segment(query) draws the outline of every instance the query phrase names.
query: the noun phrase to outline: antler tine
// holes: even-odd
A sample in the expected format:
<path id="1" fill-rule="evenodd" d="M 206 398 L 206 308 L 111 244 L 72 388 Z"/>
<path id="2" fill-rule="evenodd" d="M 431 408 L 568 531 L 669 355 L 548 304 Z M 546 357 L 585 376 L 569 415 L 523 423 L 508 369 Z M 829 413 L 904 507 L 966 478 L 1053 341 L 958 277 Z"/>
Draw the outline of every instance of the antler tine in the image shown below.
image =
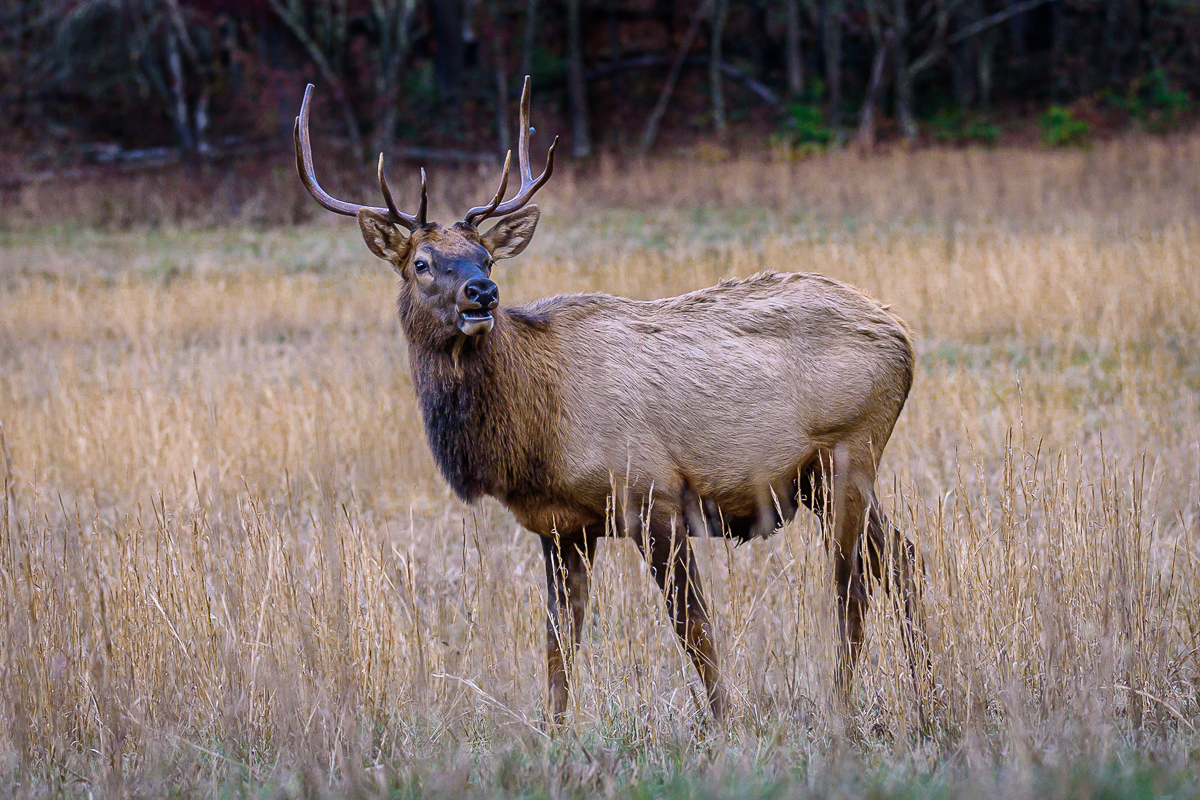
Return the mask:
<path id="1" fill-rule="evenodd" d="M 427 202 L 424 170 L 422 167 L 422 188 L 420 209 L 417 216 L 408 215 L 398 210 L 393 200 L 386 178 L 384 168 L 384 155 L 381 151 L 379 158 L 377 172 L 380 185 L 387 207 L 388 214 L 393 221 L 405 227 L 410 231 L 425 223 L 425 214 Z"/>
<path id="2" fill-rule="evenodd" d="M 388 185 L 384 168 L 384 155 L 381 151 L 378 158 L 377 175 L 381 190 L 385 200 L 386 205 L 391 216 L 399 218 L 402 214 L 398 210 L 395 204 Z"/>
<path id="3" fill-rule="evenodd" d="M 519 116 L 519 149 L 518 153 L 520 173 L 523 186 L 532 180 L 531 168 L 529 156 L 530 111 L 531 99 L 531 79 L 527 74 L 524 81 Z"/>
<path id="4" fill-rule="evenodd" d="M 510 149 L 507 153 L 498 190 L 491 201 L 487 206 L 474 207 L 468 211 L 464 218 L 465 223 L 475 226 L 492 214 L 499 205 L 506 190 L 509 177 L 512 151 Z"/>
<path id="5" fill-rule="evenodd" d="M 510 200 L 503 203 L 492 213 L 496 216 L 501 216 L 513 213 L 523 207 L 542 186 L 549 180 L 553 173 L 554 155 L 560 138 L 556 136 L 548 151 L 546 165 L 543 171 L 536 180 L 530 182 L 523 179 L 521 191 Z"/>
<path id="6" fill-rule="evenodd" d="M 388 208 L 375 207 L 355 204 L 336 199 L 323 190 L 317 181 L 313 162 L 309 129 L 310 99 L 314 86 L 308 83 L 305 91 L 300 113 L 295 122 L 294 131 L 297 170 L 300 178 L 306 189 L 323 208 L 332 212 L 348 216 L 356 216 L 358 211 L 365 208 L 381 215 L 389 217 L 394 222 L 412 230 L 416 224 L 415 219 L 396 210 L 385 180 L 383 170 L 383 159 L 381 154 L 378 174 Z"/>
<path id="7" fill-rule="evenodd" d="M 419 225 L 425 225 L 427 221 L 427 207 L 428 203 L 427 190 L 427 183 L 425 170 L 422 166 L 420 170 L 421 180 L 421 198 L 418 213 L 416 217 L 416 223 Z"/>
<path id="8" fill-rule="evenodd" d="M 559 140 L 556 136 L 548 151 L 546 166 L 541 175 L 534 179 L 530 170 L 529 152 L 531 79 L 526 75 L 521 100 L 518 157 L 521 186 L 517 195 L 505 202 L 497 204 L 506 186 L 511 154 L 506 158 L 504 176 L 501 183 L 501 190 L 490 205 L 470 209 L 464 219 L 466 223 L 475 226 L 489 217 L 511 214 L 526 205 L 532 197 L 549 179 L 553 172 L 553 158 Z"/>

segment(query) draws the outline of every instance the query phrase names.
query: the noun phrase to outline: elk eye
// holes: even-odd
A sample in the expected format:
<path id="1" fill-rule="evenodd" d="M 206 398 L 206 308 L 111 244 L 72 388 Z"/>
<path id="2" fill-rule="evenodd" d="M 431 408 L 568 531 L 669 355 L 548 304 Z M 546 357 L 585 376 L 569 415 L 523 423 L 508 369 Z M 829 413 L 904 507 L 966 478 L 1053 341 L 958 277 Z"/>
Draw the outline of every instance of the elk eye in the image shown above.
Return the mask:
<path id="1" fill-rule="evenodd" d="M 419 259 L 415 261 L 414 266 L 417 272 L 422 273 L 429 271 L 429 264 L 424 260 Z"/>

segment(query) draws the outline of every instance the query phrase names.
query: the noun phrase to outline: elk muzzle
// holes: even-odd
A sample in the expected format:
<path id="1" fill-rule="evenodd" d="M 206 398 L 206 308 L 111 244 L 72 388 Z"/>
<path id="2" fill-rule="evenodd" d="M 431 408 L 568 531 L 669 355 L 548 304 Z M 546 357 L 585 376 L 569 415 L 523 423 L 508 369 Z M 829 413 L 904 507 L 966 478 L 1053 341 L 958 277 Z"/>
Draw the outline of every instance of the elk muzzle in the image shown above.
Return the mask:
<path id="1" fill-rule="evenodd" d="M 463 284 L 457 292 L 456 303 L 459 315 L 458 326 L 461 332 L 468 336 L 476 336 L 490 331 L 494 324 L 494 318 L 491 312 L 498 304 L 498 286 L 488 278 L 474 278 Z"/>

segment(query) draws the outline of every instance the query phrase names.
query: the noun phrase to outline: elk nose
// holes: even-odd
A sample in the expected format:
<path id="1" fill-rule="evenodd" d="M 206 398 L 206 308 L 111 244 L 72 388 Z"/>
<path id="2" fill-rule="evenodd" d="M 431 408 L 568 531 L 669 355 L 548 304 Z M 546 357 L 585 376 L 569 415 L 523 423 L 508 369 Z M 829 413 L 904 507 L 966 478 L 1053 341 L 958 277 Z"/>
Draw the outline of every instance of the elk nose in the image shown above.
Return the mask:
<path id="1" fill-rule="evenodd" d="M 463 286 L 461 296 L 467 306 L 477 308 L 481 308 L 489 311 L 498 305 L 498 287 L 492 280 L 484 278 L 477 278 L 469 281 Z"/>

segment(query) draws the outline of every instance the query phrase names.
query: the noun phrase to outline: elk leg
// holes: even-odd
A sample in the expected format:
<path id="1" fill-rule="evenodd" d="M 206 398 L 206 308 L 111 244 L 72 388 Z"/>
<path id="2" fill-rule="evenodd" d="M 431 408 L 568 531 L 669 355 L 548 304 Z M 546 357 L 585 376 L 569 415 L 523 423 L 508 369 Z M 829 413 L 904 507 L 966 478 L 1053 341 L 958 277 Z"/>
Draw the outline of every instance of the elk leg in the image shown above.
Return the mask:
<path id="1" fill-rule="evenodd" d="M 838 691 L 844 703 L 849 706 L 854 671 L 864 636 L 864 621 L 869 602 L 859 545 L 867 515 L 868 500 L 859 484 L 863 482 L 863 478 L 854 467 L 849 449 L 846 445 L 838 445 L 833 452 L 832 503 L 833 552 L 838 625 L 840 641 L 835 680 Z"/>
<path id="2" fill-rule="evenodd" d="M 569 667 L 580 638 L 589 596 L 589 568 L 596 537 L 585 535 L 582 539 L 564 541 L 556 537 L 542 536 L 547 582 L 547 669 L 549 702 L 552 721 L 560 725 L 566 713 L 569 688 Z"/>
<path id="3" fill-rule="evenodd" d="M 914 545 L 884 515 L 876 499 L 872 498 L 868 515 L 865 559 L 868 572 L 874 580 L 881 582 L 886 592 L 899 591 L 899 610 L 902 614 L 903 640 L 918 707 L 919 724 L 922 729 L 926 728 L 923 699 L 932 687 L 932 666 L 929 659 L 917 572 L 919 566 L 916 561 Z"/>
<path id="4" fill-rule="evenodd" d="M 706 604 L 696 561 L 687 536 L 681 526 L 651 524 L 649 541 L 640 542 L 653 575 L 665 598 L 668 613 L 673 621 L 675 629 L 704 684 L 713 716 L 718 722 L 724 720 L 725 706 L 725 692 L 720 673 Z"/>
<path id="5" fill-rule="evenodd" d="M 832 500 L 829 490 L 830 477 L 832 472 L 832 463 L 827 454 L 819 454 L 811 462 L 801 467 L 798 474 L 797 487 L 797 500 L 811 510 L 826 528 L 825 532 L 828 536 L 828 519 Z"/>

